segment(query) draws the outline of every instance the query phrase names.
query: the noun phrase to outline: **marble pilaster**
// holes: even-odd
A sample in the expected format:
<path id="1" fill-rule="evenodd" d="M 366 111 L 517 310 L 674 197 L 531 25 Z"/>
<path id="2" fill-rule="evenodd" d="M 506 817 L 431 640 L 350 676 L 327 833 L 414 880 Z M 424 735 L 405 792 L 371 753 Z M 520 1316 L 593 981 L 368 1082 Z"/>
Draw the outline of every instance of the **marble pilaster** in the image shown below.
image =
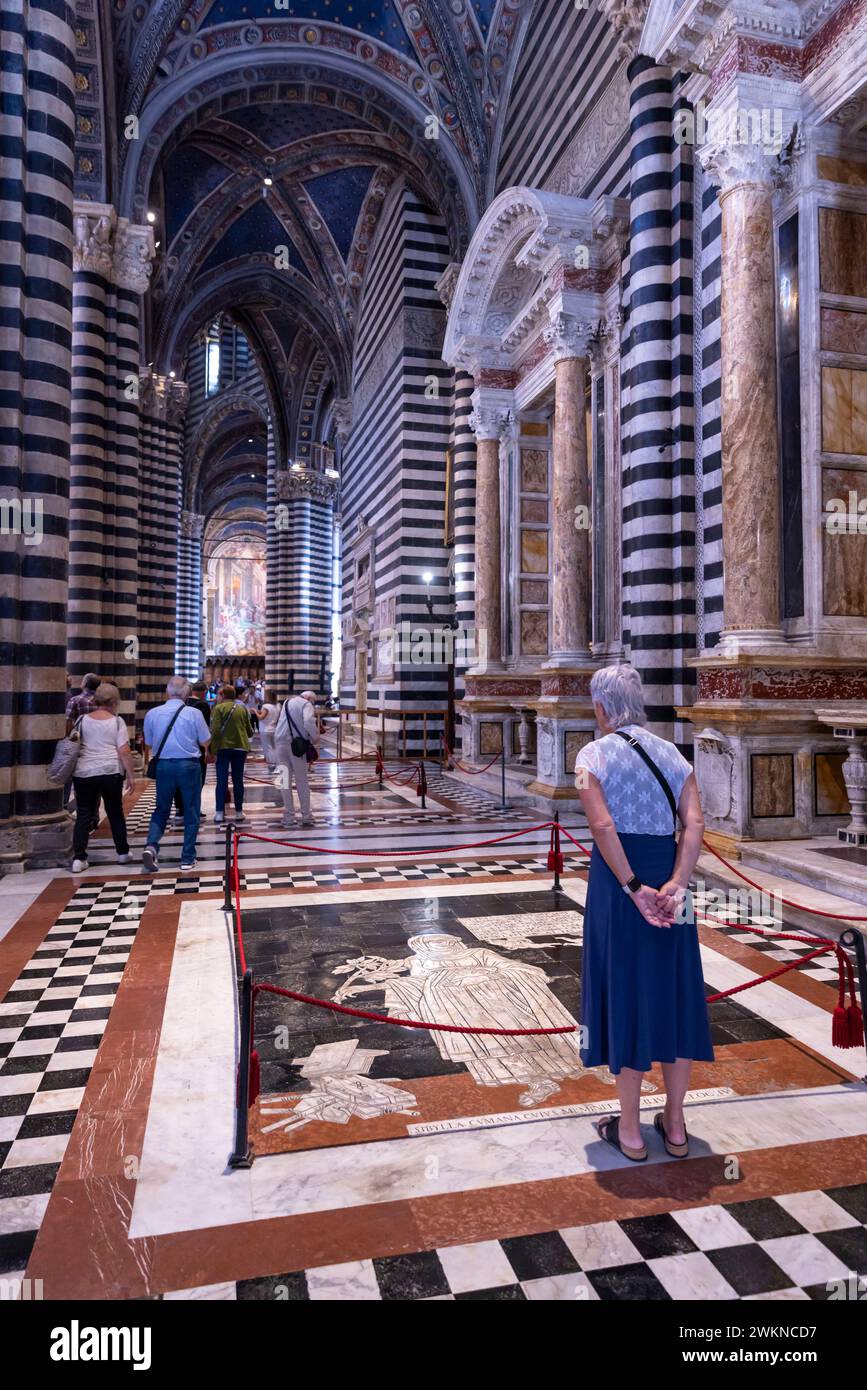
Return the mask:
<path id="1" fill-rule="evenodd" d="M 593 327 L 562 313 L 556 315 L 543 336 L 553 350 L 555 365 L 555 407 L 552 448 L 553 473 L 552 520 L 552 631 L 551 652 L 545 667 L 571 666 L 590 659 L 590 619 L 591 609 L 589 508 L 590 504 L 587 439 L 584 416 L 589 344 Z"/>
<path id="2" fill-rule="evenodd" d="M 483 388 L 478 388 L 473 394 L 473 409 L 469 423 L 476 437 L 476 491 L 475 596 L 477 640 L 480 659 L 475 671 L 500 669 L 502 664 L 501 530 L 500 481 L 500 436 L 508 421 L 508 407 Z"/>
<path id="3" fill-rule="evenodd" d="M 777 423 L 775 289 L 772 192 L 773 156 L 758 145 L 726 143 L 700 149 L 700 161 L 718 186 L 722 217 L 721 293 L 722 461 L 724 584 L 724 626 L 720 646 L 720 656 L 766 649 L 781 640 L 779 573 L 780 537 Z"/>

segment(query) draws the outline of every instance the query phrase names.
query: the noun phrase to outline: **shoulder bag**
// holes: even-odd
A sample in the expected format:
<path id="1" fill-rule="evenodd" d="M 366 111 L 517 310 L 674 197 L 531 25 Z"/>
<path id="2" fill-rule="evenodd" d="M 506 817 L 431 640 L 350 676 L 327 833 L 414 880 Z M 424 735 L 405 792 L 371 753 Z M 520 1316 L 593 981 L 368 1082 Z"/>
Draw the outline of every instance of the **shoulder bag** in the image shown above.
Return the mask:
<path id="1" fill-rule="evenodd" d="M 156 778 L 156 773 L 158 761 L 170 733 L 179 715 L 185 707 L 182 703 L 172 717 L 161 740 L 156 753 L 149 761 L 146 770 L 146 777 L 152 780 Z"/>
<path id="2" fill-rule="evenodd" d="M 318 754 L 312 742 L 304 735 L 298 729 L 288 710 L 289 700 L 287 699 L 284 705 L 284 714 L 289 728 L 293 735 L 290 746 L 293 756 L 300 758 L 306 757 L 308 763 L 312 763 L 318 758 Z"/>
<path id="3" fill-rule="evenodd" d="M 616 735 L 629 744 L 638 754 L 657 780 L 665 794 L 673 816 L 673 834 L 677 831 L 678 818 L 677 807 L 673 792 L 667 779 L 640 743 L 635 737 L 620 730 L 615 730 Z"/>
<path id="4" fill-rule="evenodd" d="M 46 772 L 47 781 L 56 786 L 65 786 L 73 777 L 81 749 L 81 729 L 83 715 L 76 720 L 69 734 L 58 740 L 52 761 Z"/>

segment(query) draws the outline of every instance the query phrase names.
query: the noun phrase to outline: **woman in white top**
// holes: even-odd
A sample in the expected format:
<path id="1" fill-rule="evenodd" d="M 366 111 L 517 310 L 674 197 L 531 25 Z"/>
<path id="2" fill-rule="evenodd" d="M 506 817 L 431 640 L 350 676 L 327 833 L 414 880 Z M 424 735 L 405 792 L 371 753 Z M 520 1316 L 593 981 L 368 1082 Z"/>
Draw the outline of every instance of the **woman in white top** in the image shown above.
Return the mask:
<path id="1" fill-rule="evenodd" d="M 274 769 L 276 758 L 274 744 L 274 734 L 281 709 L 276 703 L 274 693 L 269 689 L 264 692 L 264 701 L 259 711 L 259 730 L 261 747 L 263 755 L 270 771 Z"/>
<path id="2" fill-rule="evenodd" d="M 130 857 L 122 800 L 124 792 L 130 793 L 134 788 L 134 770 L 130 752 L 128 732 L 124 722 L 116 713 L 120 697 L 117 686 L 104 682 L 95 690 L 93 710 L 83 715 L 76 726 L 81 745 L 73 779 L 77 812 L 73 838 L 73 872 L 81 872 L 88 867 L 87 850 L 89 835 L 96 818 L 100 800 L 104 802 L 119 862 L 126 863 Z"/>
<path id="3" fill-rule="evenodd" d="M 576 783 L 594 840 L 585 910 L 581 975 L 582 1060 L 587 1067 L 607 1065 L 616 1079 L 621 1113 L 598 1122 L 599 1135 L 635 1162 L 648 1158 L 638 1122 L 642 1078 L 655 1062 L 662 1065 L 667 1103 L 654 1122 L 669 1156 L 685 1157 L 689 1149 L 682 1108 L 693 1060 L 713 1060 L 697 932 L 687 888 L 701 848 L 704 826 L 696 781 L 691 766 L 674 745 L 647 730 L 640 676 L 630 665 L 618 665 L 595 672 L 590 688 L 601 737 L 581 749 L 576 760 Z"/>

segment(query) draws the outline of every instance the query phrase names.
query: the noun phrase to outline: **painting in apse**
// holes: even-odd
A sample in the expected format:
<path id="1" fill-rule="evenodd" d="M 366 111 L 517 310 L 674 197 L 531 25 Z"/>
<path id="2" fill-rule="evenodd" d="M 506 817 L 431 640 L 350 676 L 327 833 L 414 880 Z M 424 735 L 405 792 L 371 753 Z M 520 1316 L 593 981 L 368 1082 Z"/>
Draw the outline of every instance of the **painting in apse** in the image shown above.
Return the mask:
<path id="1" fill-rule="evenodd" d="M 266 572 L 264 560 L 251 547 L 238 544 L 229 551 L 222 547 L 221 554 L 210 561 L 208 571 L 207 616 L 207 646 L 209 654 L 230 656 L 239 655 L 264 655 L 266 636 Z"/>

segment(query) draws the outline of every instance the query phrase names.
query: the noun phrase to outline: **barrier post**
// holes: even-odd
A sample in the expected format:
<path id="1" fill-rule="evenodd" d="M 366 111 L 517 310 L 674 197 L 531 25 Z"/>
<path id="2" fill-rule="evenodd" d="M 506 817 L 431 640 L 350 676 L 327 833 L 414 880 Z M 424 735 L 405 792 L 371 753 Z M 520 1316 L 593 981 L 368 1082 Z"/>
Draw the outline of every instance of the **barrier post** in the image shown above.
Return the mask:
<path id="1" fill-rule="evenodd" d="M 501 759 L 501 808 L 506 808 L 508 804 L 506 797 L 506 761 L 505 738 L 505 723 L 502 732 Z"/>
<path id="2" fill-rule="evenodd" d="M 223 911 L 232 911 L 233 847 L 233 837 L 235 830 L 234 822 L 230 822 L 225 825 L 225 859 L 224 882 L 224 894 Z"/>
<path id="3" fill-rule="evenodd" d="M 555 810 L 551 838 L 551 852 L 549 856 L 549 867 L 553 868 L 553 878 L 552 889 L 553 893 L 560 893 L 562 889 L 560 875 L 563 865 L 563 857 L 561 847 L 559 810 Z"/>
<path id="4" fill-rule="evenodd" d="M 419 764 L 419 781 L 418 790 L 421 800 L 421 809 L 426 809 L 426 799 L 427 787 L 425 763 L 423 757 Z"/>
<path id="5" fill-rule="evenodd" d="M 840 937 L 840 944 L 854 949 L 859 990 L 859 1001 L 861 1006 L 865 1045 L 867 1050 L 867 1003 L 867 954 L 864 937 L 857 928 L 848 928 Z M 863 1080 L 867 1081 L 866 1076 Z"/>
<path id="6" fill-rule="evenodd" d="M 253 975 L 252 969 L 248 968 L 243 976 L 241 1000 L 239 1060 L 238 1065 L 235 1141 L 233 1151 L 229 1158 L 229 1166 L 234 1169 L 251 1167 L 253 1155 L 249 1144 L 248 1121 L 250 1086 L 250 1075 L 252 1059 Z"/>

